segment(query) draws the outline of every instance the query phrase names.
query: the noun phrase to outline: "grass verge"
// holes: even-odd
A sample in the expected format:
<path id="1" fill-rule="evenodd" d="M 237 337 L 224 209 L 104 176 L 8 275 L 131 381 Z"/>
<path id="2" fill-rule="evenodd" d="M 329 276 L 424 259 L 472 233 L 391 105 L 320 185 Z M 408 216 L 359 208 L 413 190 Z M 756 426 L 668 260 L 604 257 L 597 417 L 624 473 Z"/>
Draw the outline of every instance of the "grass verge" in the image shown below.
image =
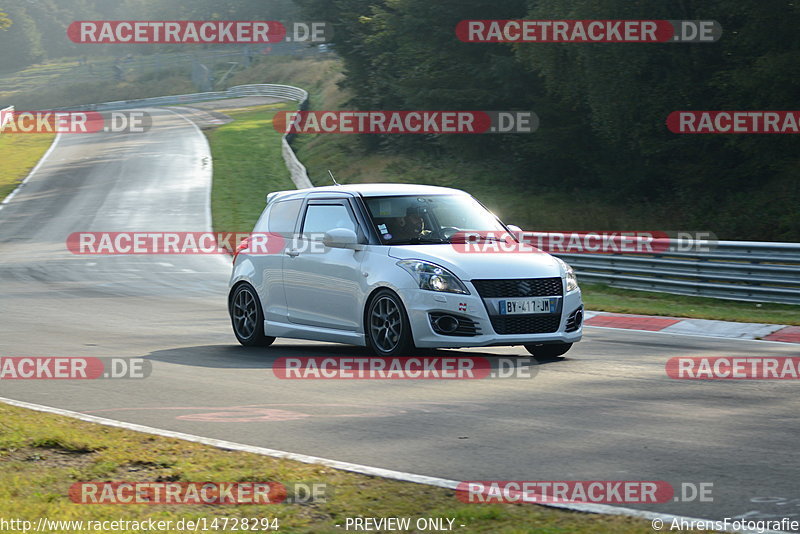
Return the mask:
<path id="1" fill-rule="evenodd" d="M 230 518 L 277 517 L 281 532 L 314 533 L 342 532 L 346 517 L 430 517 L 455 518 L 456 531 L 475 533 L 585 534 L 603 533 L 627 534 L 652 532 L 649 522 L 626 517 L 594 515 L 551 509 L 535 505 L 466 504 L 458 501 L 451 490 L 364 476 L 315 465 L 239 452 L 225 451 L 194 443 L 92 424 L 68 418 L 0 404 L 0 517 L 30 520 L 35 524 L 40 516 L 55 520 L 164 520 Z M 134 482 L 168 481 L 183 482 L 279 482 L 286 486 L 296 482 L 326 484 L 326 503 L 222 506 L 166 505 L 83 505 L 72 502 L 68 496 L 70 485 L 83 481 L 122 481 Z M 75 529 L 50 528 L 49 532 L 71 532 Z M 172 528 L 163 532 L 181 532 Z"/>
<path id="2" fill-rule="evenodd" d="M 0 184 L 0 201 L 15 189 L 42 157 L 54 141 L 55 134 L 0 134 Z"/>
<path id="3" fill-rule="evenodd" d="M 213 130 L 206 131 L 213 159 L 213 178 L 211 208 L 214 227 L 216 231 L 239 232 L 249 232 L 260 215 L 265 203 L 265 197 L 268 192 L 295 188 L 281 156 L 281 134 L 272 127 L 272 119 L 276 112 L 283 109 L 294 109 L 295 103 L 288 103 L 233 110 L 217 110 L 232 117 L 234 121 Z"/>
<path id="4" fill-rule="evenodd" d="M 720 320 L 742 322 L 800 325 L 800 306 L 779 304 L 746 302 L 652 292 L 621 289 L 598 284 L 587 284 L 581 283 L 586 308 L 593 311 L 598 311 Z"/>

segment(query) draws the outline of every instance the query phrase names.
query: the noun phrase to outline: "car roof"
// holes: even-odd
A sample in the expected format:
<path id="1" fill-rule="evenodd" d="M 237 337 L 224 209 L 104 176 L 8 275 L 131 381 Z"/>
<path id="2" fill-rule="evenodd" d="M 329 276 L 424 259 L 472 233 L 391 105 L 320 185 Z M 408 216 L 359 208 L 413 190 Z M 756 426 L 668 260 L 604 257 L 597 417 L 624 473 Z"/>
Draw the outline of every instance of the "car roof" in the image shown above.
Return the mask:
<path id="1" fill-rule="evenodd" d="M 364 183 L 360 184 L 352 184 L 325 186 L 289 191 L 283 191 L 270 194 L 269 199 L 277 199 L 302 198 L 311 193 L 345 193 L 361 195 L 365 197 L 386 196 L 423 195 L 468 194 L 463 191 L 452 188 L 414 184 L 386 183 Z"/>

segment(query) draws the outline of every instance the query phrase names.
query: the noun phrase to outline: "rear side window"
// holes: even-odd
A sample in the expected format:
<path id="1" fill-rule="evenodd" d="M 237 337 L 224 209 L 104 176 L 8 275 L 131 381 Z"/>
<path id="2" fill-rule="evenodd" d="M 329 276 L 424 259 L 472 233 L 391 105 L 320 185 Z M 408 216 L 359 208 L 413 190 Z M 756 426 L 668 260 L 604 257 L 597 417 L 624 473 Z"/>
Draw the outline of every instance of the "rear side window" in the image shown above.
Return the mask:
<path id="1" fill-rule="evenodd" d="M 313 204 L 308 207 L 303 228 L 303 233 L 323 233 L 334 228 L 345 228 L 356 232 L 356 226 L 346 206 L 340 204 L 332 205 L 317 205 Z"/>
<path id="2" fill-rule="evenodd" d="M 268 217 L 268 231 L 281 234 L 290 234 L 294 232 L 296 222 L 302 203 L 302 199 L 289 200 L 276 202 L 271 208 Z"/>

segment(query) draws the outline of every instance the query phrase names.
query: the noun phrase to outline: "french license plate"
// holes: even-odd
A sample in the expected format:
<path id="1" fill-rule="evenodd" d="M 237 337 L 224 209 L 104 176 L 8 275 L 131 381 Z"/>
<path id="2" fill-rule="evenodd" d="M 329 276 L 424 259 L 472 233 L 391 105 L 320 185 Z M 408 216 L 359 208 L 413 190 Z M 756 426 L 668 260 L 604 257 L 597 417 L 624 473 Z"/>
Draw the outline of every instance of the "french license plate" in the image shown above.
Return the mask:
<path id="1" fill-rule="evenodd" d="M 555 311 L 556 305 L 556 299 L 546 298 L 528 298 L 524 299 L 501 300 L 499 303 L 499 311 L 501 315 L 534 314 L 546 314 Z"/>

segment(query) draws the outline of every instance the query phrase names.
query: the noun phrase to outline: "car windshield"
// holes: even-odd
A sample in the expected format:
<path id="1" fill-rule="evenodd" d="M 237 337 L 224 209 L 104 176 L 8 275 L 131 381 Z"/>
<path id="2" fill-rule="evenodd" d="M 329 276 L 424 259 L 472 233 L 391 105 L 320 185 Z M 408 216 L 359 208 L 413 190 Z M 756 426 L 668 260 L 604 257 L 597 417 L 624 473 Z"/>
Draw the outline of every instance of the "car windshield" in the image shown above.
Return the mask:
<path id="1" fill-rule="evenodd" d="M 469 195 L 415 195 L 406 196 L 368 197 L 365 202 L 372 218 L 373 224 L 382 242 L 390 245 L 451 243 L 453 236 L 466 231 L 497 232 L 507 231 L 495 216 Z"/>

